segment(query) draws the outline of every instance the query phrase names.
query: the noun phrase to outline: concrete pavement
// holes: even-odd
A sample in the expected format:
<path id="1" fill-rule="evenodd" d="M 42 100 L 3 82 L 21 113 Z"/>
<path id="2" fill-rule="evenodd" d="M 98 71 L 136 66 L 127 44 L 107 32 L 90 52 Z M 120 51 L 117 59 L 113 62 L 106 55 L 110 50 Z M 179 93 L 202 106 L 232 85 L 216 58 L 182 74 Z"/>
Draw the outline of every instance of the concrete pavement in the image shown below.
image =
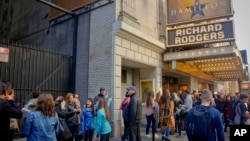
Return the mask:
<path id="1" fill-rule="evenodd" d="M 141 129 L 141 133 L 142 141 L 152 141 L 152 138 L 147 138 L 145 135 L 146 125 L 146 121 L 147 120 L 143 119 L 143 122 L 140 129 Z M 188 141 L 187 137 L 188 136 L 184 135 L 184 130 L 182 133 L 182 138 L 178 138 L 176 137 L 177 133 L 174 135 L 170 135 L 169 139 L 172 141 Z M 155 141 L 159 141 L 161 140 L 161 136 L 158 132 L 157 135 L 160 137 L 156 138 L 155 137 Z M 229 141 L 229 133 L 225 133 L 225 136 L 226 140 L 224 141 Z M 121 141 L 121 139 L 119 138 L 113 139 L 115 138 L 111 138 L 110 141 Z M 15 141 L 26 141 L 26 139 L 25 138 L 22 138 L 18 139 L 13 140 Z M 150 130 L 151 132 L 151 129 Z"/>
<path id="2" fill-rule="evenodd" d="M 142 141 L 152 141 L 152 138 L 148 138 L 145 136 L 146 124 L 146 116 L 145 118 L 144 114 L 141 115 L 143 115 L 142 118 L 142 122 L 140 130 L 141 132 Z M 169 139 L 172 141 L 188 141 L 187 137 L 188 136 L 184 135 L 184 130 L 182 133 L 182 138 L 178 138 L 175 136 L 179 135 L 177 133 L 174 135 L 170 135 Z M 160 137 L 156 138 L 155 137 L 155 141 L 160 141 L 161 139 L 161 134 L 157 133 L 157 135 Z M 229 133 L 225 133 L 225 136 L 226 140 L 224 141 L 229 141 Z M 110 141 L 121 141 L 121 139 L 119 138 L 113 139 L 115 138 L 111 138 Z M 22 138 L 18 139 L 13 140 L 15 141 L 26 141 L 26 139 L 25 138 Z M 145 107 L 143 105 L 143 109 L 142 113 L 145 113 L 144 111 Z M 151 130 L 150 128 L 150 132 L 151 134 Z"/>

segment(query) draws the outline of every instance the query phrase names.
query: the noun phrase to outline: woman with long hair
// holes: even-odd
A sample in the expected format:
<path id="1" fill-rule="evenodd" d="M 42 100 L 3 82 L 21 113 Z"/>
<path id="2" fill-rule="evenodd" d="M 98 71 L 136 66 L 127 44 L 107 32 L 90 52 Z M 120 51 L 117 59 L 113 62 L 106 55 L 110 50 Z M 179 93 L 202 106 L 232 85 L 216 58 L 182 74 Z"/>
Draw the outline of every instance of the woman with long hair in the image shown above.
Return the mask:
<path id="1" fill-rule="evenodd" d="M 177 124 L 180 119 L 181 104 L 183 104 L 182 100 L 181 99 L 177 94 L 177 92 L 176 94 L 175 92 L 171 94 L 172 99 L 173 97 L 174 105 L 174 112 L 175 124 L 175 128 L 176 126 L 175 132 L 180 131 L 182 130 L 180 129 L 181 130 L 176 130 L 178 129 L 176 128 L 180 128 L 180 124 L 179 127 L 178 126 Z"/>
<path id="2" fill-rule="evenodd" d="M 94 130 L 94 138 L 97 138 L 97 134 L 100 134 L 100 141 L 109 141 L 110 134 L 111 130 L 111 126 L 109 122 L 110 120 L 110 113 L 108 105 L 107 106 L 107 101 L 103 98 L 99 98 L 98 101 L 98 106 L 96 116 L 96 126 Z"/>
<path id="3" fill-rule="evenodd" d="M 83 109 L 82 112 L 82 118 L 81 125 L 82 123 L 81 129 L 81 133 L 84 134 L 84 141 L 92 141 L 94 129 L 95 128 L 94 121 L 95 112 L 94 105 L 94 100 L 92 98 L 88 98 L 86 102 L 86 104 Z"/>
<path id="4" fill-rule="evenodd" d="M 152 123 L 152 133 L 154 139 L 154 134 L 157 138 L 157 135 L 155 135 L 156 127 L 156 120 L 157 122 L 159 115 L 158 117 L 159 113 L 159 107 L 157 102 L 155 102 L 154 98 L 154 94 L 153 90 L 149 90 L 147 96 L 146 102 L 146 106 L 145 113 L 147 121 L 146 130 L 146 137 L 150 138 L 151 136 L 149 134 L 149 129 L 151 125 L 151 121 Z"/>
<path id="5" fill-rule="evenodd" d="M 159 104 L 160 99 L 162 95 L 160 90 L 159 92 L 158 90 L 158 93 L 156 95 L 155 101 Z"/>
<path id="6" fill-rule="evenodd" d="M 79 122 L 77 116 L 79 113 L 80 115 L 80 108 L 77 108 L 76 103 L 75 105 L 73 94 L 71 93 L 67 93 L 66 97 L 65 98 L 65 109 L 62 111 L 64 112 L 66 116 L 65 120 L 68 127 L 72 135 L 68 140 L 69 141 L 73 141 L 75 137 L 75 136 L 77 133 L 77 128 L 79 124 Z"/>
<path id="7" fill-rule="evenodd" d="M 170 93 L 168 89 L 163 89 L 163 93 L 160 100 L 159 104 L 160 112 L 159 122 L 161 130 L 163 134 L 163 138 L 167 138 L 167 134 L 166 136 L 165 132 L 168 127 L 171 131 L 172 134 L 173 132 L 175 127 L 174 112 L 174 104 L 173 100 L 170 95 Z"/>
<path id="8" fill-rule="evenodd" d="M 28 114 L 23 131 L 24 135 L 27 136 L 27 141 L 42 141 L 44 140 L 57 141 L 56 137 L 56 133 L 57 133 L 60 131 L 59 126 L 59 122 L 58 117 L 55 111 L 53 98 L 51 94 L 41 94 L 38 98 L 37 103 L 36 110 Z"/>

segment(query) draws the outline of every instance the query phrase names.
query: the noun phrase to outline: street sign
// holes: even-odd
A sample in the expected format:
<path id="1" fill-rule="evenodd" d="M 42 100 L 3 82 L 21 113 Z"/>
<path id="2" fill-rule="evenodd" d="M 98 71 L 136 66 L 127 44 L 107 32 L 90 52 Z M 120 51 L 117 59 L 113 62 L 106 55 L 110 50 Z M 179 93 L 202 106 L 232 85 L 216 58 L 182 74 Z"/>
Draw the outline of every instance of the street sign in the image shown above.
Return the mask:
<path id="1" fill-rule="evenodd" d="M 9 60 L 9 49 L 8 48 L 0 47 L 0 62 L 8 62 Z"/>

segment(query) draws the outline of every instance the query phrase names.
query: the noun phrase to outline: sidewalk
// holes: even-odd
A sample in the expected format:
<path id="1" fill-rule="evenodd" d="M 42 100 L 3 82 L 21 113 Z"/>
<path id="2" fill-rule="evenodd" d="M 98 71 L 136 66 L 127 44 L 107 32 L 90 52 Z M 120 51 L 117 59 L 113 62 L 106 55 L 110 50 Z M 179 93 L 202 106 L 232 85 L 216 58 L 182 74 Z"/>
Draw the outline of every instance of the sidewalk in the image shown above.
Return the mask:
<path id="1" fill-rule="evenodd" d="M 141 128 L 140 127 L 141 133 L 142 141 L 152 141 L 152 139 L 150 138 L 146 138 L 145 134 L 146 126 L 146 118 L 144 117 L 142 121 Z M 185 135 L 183 135 L 183 133 L 185 133 L 183 130 L 182 134 L 182 136 L 184 138 L 178 138 L 175 136 L 179 134 L 176 133 L 175 135 L 170 135 L 169 139 L 172 141 L 188 141 L 187 136 Z M 225 136 L 226 140 L 224 141 L 229 141 L 229 133 L 225 133 Z M 155 137 L 155 141 L 161 141 L 161 136 L 158 132 L 158 136 L 160 137 L 156 138 Z M 112 138 L 111 137 L 110 141 L 121 141 L 121 139 L 119 138 L 116 139 Z M 20 138 L 22 139 L 16 139 L 13 141 L 26 141 L 26 139 L 24 138 Z M 151 129 L 150 130 L 151 132 Z"/>
<path id="2" fill-rule="evenodd" d="M 142 123 L 140 127 L 141 127 L 140 129 L 141 133 L 142 141 L 152 141 L 152 138 L 148 138 L 145 136 L 146 124 L 146 116 L 145 118 L 144 114 L 141 115 L 143 115 L 142 118 Z M 175 135 L 170 135 L 169 139 L 172 141 L 188 141 L 187 136 L 183 134 L 184 132 L 185 134 L 184 130 L 182 133 L 182 137 L 184 138 L 179 138 L 175 137 L 179 134 L 176 133 Z M 225 133 L 225 141 L 229 141 L 229 133 Z M 154 141 L 161 141 L 161 134 L 157 133 L 159 137 L 154 139 L 156 140 Z M 121 139 L 119 138 L 113 139 L 115 138 L 111 138 L 110 141 L 121 141 Z M 22 139 L 16 139 L 13 141 L 26 141 L 26 139 L 24 138 L 20 138 Z M 145 113 L 144 112 L 144 108 L 145 110 L 144 106 L 143 109 L 142 113 Z M 150 131 L 151 133 L 151 128 Z"/>

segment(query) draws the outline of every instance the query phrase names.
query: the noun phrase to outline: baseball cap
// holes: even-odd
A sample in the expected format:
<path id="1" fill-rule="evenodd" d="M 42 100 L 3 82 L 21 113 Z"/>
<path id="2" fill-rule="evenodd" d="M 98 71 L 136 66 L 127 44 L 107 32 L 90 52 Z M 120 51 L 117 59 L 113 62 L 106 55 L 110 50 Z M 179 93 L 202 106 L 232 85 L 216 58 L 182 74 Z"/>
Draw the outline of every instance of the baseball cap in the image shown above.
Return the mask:
<path id="1" fill-rule="evenodd" d="M 130 86 L 126 89 L 128 90 L 132 90 L 136 92 L 136 87 L 134 86 Z"/>

